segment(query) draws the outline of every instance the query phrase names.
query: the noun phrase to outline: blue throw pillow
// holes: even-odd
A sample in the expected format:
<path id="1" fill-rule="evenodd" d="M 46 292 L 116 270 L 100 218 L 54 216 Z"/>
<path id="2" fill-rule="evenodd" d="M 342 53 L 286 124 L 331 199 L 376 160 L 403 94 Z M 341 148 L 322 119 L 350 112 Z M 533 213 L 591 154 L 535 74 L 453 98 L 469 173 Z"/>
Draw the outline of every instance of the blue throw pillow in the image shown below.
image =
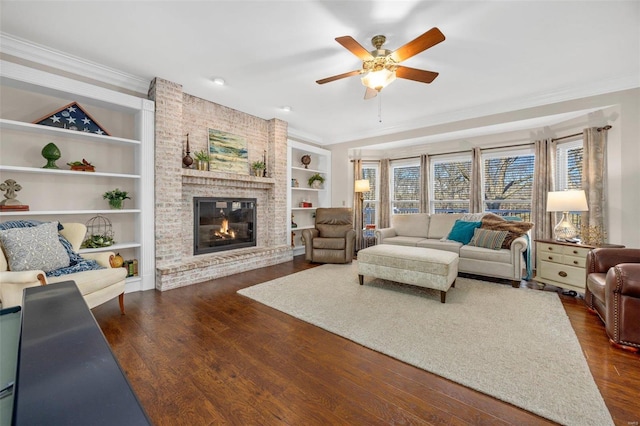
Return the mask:
<path id="1" fill-rule="evenodd" d="M 475 229 L 481 226 L 482 222 L 472 222 L 457 220 L 456 221 L 447 238 L 447 239 L 459 242 L 465 245 L 469 243 L 473 237 Z"/>

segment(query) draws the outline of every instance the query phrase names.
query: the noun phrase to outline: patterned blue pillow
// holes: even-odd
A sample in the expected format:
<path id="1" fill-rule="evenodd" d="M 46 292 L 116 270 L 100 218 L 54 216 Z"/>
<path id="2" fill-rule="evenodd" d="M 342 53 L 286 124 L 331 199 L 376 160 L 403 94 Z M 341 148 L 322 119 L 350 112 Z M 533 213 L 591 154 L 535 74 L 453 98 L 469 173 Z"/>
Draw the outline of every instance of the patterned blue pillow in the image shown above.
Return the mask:
<path id="1" fill-rule="evenodd" d="M 42 270 L 46 272 L 69 266 L 70 259 L 65 248 L 60 242 L 58 235 L 58 222 L 48 222 L 33 227 L 15 228 L 0 230 L 0 239 L 6 255 L 10 271 Z"/>

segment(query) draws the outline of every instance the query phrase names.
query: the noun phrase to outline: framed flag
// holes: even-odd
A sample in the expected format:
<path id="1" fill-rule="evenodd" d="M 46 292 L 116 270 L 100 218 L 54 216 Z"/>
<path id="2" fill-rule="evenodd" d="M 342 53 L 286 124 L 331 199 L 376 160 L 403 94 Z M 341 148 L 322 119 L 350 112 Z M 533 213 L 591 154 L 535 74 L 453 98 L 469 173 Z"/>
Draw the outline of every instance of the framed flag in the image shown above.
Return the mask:
<path id="1" fill-rule="evenodd" d="M 73 102 L 33 122 L 35 124 L 85 132 L 90 133 L 111 136 L 103 127 L 81 107 L 75 102 Z"/>

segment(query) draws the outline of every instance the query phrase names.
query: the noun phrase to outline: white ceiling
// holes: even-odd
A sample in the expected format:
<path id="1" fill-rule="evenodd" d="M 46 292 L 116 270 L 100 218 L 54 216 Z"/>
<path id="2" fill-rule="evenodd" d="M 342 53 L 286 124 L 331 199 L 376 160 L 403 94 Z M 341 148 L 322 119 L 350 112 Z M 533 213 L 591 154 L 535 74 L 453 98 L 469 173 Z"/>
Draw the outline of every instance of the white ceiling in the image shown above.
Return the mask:
<path id="1" fill-rule="evenodd" d="M 640 1 L 626 1 L 241 1 L 1 1 L 1 32 L 150 80 L 156 76 L 181 84 L 185 92 L 266 119 L 279 118 L 288 122 L 293 132 L 319 144 L 333 144 L 378 136 L 452 121 L 640 86 Z M 446 41 L 402 63 L 408 66 L 440 72 L 432 85 L 397 79 L 374 100 L 363 101 L 364 88 L 356 76 L 320 86 L 315 80 L 360 68 L 361 62 L 333 39 L 348 34 L 369 50 L 374 34 L 387 35 L 386 49 L 394 50 L 436 25 L 446 35 Z M 211 82 L 214 77 L 224 77 L 228 85 L 218 86 Z M 280 109 L 285 104 L 293 108 L 288 114 Z"/>

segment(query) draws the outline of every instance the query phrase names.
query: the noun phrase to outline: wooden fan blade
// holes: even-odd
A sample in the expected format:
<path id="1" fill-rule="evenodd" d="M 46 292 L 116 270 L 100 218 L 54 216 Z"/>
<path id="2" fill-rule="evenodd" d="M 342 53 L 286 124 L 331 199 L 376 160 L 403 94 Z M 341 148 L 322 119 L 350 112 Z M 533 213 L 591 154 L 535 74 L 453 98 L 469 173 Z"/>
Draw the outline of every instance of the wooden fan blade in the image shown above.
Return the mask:
<path id="1" fill-rule="evenodd" d="M 398 66 L 396 70 L 396 77 L 426 83 L 431 83 L 440 73 L 429 71 L 423 70 L 402 66 Z"/>
<path id="2" fill-rule="evenodd" d="M 391 58 L 397 62 L 401 62 L 435 45 L 445 40 L 445 36 L 436 26 L 420 36 L 401 47 L 391 53 Z"/>
<path id="3" fill-rule="evenodd" d="M 378 92 L 377 90 L 367 87 L 365 92 L 364 99 L 365 100 L 367 100 L 376 97 Z"/>
<path id="4" fill-rule="evenodd" d="M 363 46 L 350 36 L 343 36 L 341 37 L 337 37 L 335 40 L 352 53 L 359 58 L 364 61 L 374 59 L 370 52 L 366 50 Z"/>
<path id="5" fill-rule="evenodd" d="M 356 70 L 333 76 L 319 80 L 316 81 L 317 84 L 323 84 L 337 80 L 348 77 L 360 74 L 361 70 Z"/>

